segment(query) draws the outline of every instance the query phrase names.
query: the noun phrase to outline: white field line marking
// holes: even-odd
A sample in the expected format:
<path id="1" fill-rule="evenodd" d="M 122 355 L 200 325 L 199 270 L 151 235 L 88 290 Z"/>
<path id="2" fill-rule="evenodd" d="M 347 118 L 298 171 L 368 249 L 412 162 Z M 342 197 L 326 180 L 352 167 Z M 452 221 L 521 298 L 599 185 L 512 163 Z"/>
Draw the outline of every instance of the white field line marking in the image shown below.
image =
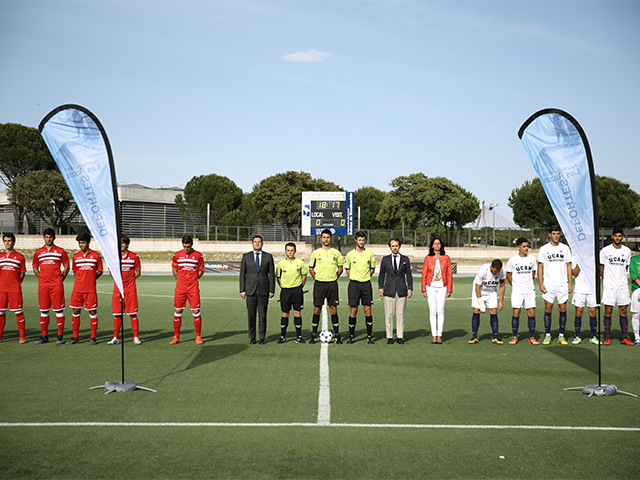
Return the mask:
<path id="1" fill-rule="evenodd" d="M 317 425 L 330 425 L 330 412 L 331 408 L 330 403 L 329 363 L 328 360 L 328 343 L 321 343 L 320 361 L 319 359 L 320 367 L 319 375 L 320 379 L 318 402 L 318 408 Z M 327 329 L 328 320 L 327 315 L 327 306 L 325 302 L 322 308 L 322 330 Z"/>
<path id="2" fill-rule="evenodd" d="M 374 424 L 336 423 L 323 425 L 318 423 L 250 423 L 244 422 L 234 423 L 212 422 L 186 422 L 182 423 L 174 422 L 47 422 L 20 422 L 18 423 L 0 423 L 0 427 L 93 427 L 97 426 L 110 427 L 316 427 L 321 426 L 339 428 L 386 428 L 429 429 L 462 429 L 485 430 L 550 430 L 573 431 L 601 431 L 624 432 L 640 432 L 640 427 L 606 427 L 584 426 L 559 426 L 537 425 L 467 425 L 445 424 Z"/>

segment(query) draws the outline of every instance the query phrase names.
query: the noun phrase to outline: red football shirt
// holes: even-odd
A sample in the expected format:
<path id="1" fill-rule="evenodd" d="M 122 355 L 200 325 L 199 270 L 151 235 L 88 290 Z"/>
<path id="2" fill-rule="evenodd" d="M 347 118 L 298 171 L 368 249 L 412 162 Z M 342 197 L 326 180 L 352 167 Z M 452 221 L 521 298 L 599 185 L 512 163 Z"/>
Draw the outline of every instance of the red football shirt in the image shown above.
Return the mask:
<path id="1" fill-rule="evenodd" d="M 96 281 L 97 271 L 103 271 L 103 266 L 101 256 L 96 252 L 92 250 L 89 250 L 86 255 L 79 251 L 73 255 L 73 263 L 72 270 L 75 275 L 75 280 L 73 290 L 82 293 L 96 293 Z"/>
<path id="2" fill-rule="evenodd" d="M 203 258 L 202 254 L 194 249 L 188 256 L 184 250 L 180 250 L 173 256 L 172 267 L 178 269 L 178 276 L 175 290 L 187 292 L 195 289 L 199 290 L 198 277 L 198 272 L 205 270 Z"/>
<path id="3" fill-rule="evenodd" d="M 141 269 L 141 263 L 138 255 L 128 250 L 127 254 L 121 254 L 122 276 L 123 284 L 125 291 L 137 291 L 135 271 Z M 114 292 L 117 288 L 114 283 Z"/>
<path id="4" fill-rule="evenodd" d="M 48 250 L 45 245 L 35 251 L 32 265 L 39 268 L 39 285 L 44 286 L 61 285 L 63 280 L 62 277 L 61 265 L 69 265 L 69 260 L 67 252 L 63 249 L 53 244 L 52 249 Z"/>
<path id="5" fill-rule="evenodd" d="M 26 266 L 25 257 L 20 253 L 16 251 L 10 252 L 8 255 L 4 250 L 0 254 L 0 290 L 4 292 L 17 293 L 21 293 L 21 282 L 20 277 L 22 273 L 26 272 Z"/>

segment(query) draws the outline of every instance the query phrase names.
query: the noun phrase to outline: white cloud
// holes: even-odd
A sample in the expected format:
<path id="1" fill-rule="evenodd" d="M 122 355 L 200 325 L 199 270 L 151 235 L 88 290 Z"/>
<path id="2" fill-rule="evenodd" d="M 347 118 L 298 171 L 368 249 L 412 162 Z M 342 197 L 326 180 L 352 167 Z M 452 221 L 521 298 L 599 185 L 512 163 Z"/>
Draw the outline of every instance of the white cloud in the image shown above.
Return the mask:
<path id="1" fill-rule="evenodd" d="M 324 61 L 330 59 L 333 55 L 333 53 L 322 52 L 312 49 L 305 52 L 297 52 L 293 54 L 286 54 L 281 57 L 284 61 L 298 62 L 305 63 L 312 63 Z"/>

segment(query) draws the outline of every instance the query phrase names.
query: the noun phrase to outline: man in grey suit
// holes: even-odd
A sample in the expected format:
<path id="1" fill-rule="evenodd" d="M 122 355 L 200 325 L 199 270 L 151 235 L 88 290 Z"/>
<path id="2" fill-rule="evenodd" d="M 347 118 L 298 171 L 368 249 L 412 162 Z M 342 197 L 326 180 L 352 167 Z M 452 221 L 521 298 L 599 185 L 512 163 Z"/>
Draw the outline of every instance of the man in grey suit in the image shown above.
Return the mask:
<path id="1" fill-rule="evenodd" d="M 393 318 L 395 312 L 396 320 L 396 335 L 398 344 L 404 344 L 403 336 L 404 328 L 404 315 L 407 298 L 412 297 L 413 282 L 409 257 L 399 254 L 401 244 L 400 240 L 396 238 L 392 238 L 389 242 L 389 246 L 392 253 L 382 258 L 378 279 L 379 295 L 383 297 L 385 310 L 386 330 L 387 344 L 393 344 Z"/>
<path id="2" fill-rule="evenodd" d="M 248 333 L 251 345 L 256 343 L 256 311 L 259 319 L 258 329 L 259 333 L 259 344 L 265 344 L 268 302 L 275 294 L 275 278 L 274 263 L 272 255 L 262 251 L 263 241 L 261 236 L 257 235 L 252 238 L 253 251 L 244 254 L 241 261 L 240 270 L 239 288 L 241 297 L 246 300 L 248 315 Z"/>

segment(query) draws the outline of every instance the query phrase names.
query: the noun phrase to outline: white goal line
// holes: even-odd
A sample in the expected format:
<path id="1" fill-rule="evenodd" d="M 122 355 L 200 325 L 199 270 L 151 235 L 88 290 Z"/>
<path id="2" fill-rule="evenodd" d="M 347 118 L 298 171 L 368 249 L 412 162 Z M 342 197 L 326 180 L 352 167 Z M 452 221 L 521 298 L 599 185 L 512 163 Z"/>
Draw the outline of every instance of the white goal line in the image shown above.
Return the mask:
<path id="1" fill-rule="evenodd" d="M 601 431 L 624 432 L 640 432 L 640 428 L 630 427 L 567 426 L 547 425 L 483 425 L 439 424 L 375 424 L 353 423 L 328 423 L 324 424 L 314 423 L 256 423 L 240 422 L 236 423 L 220 422 L 22 422 L 10 423 L 0 423 L 0 427 L 135 427 L 254 427 L 258 428 L 271 427 L 306 427 L 329 428 L 377 428 L 400 429 L 462 429 L 485 430 L 551 430 L 574 431 Z"/>

